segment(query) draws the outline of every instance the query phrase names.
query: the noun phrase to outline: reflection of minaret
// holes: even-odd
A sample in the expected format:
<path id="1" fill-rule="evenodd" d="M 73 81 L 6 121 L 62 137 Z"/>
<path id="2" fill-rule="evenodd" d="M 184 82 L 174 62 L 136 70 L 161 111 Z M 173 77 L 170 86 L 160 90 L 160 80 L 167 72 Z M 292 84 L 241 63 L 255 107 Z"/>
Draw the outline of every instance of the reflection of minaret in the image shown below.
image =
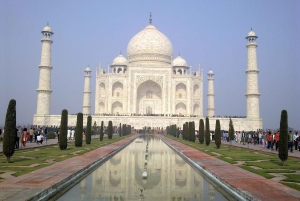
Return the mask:
<path id="1" fill-rule="evenodd" d="M 51 87 L 51 68 L 52 70 L 51 61 L 51 44 L 53 43 L 52 36 L 54 34 L 49 26 L 48 25 L 42 30 L 43 38 L 41 39 L 42 45 L 41 62 L 39 66 L 40 70 L 39 81 L 39 85 L 37 90 L 38 94 L 37 105 L 37 110 L 36 114 L 41 115 L 49 115 L 50 113 L 50 96 L 52 92 Z"/>
<path id="2" fill-rule="evenodd" d="M 247 118 L 252 118 L 256 119 L 260 118 L 259 111 L 259 97 L 260 95 L 258 91 L 258 75 L 259 71 L 257 68 L 256 47 L 257 49 L 256 39 L 258 38 L 255 33 L 251 30 L 246 38 L 247 40 L 247 44 L 246 46 L 248 50 L 248 64 L 246 72 L 247 76 L 247 90 L 246 94 L 247 102 Z"/>
<path id="3" fill-rule="evenodd" d="M 80 186 L 81 196 L 82 200 L 86 200 L 84 198 L 86 194 L 86 178 L 85 178 L 80 182 Z"/>
<path id="4" fill-rule="evenodd" d="M 209 194 L 210 200 L 214 200 L 215 198 L 215 189 L 210 183 L 209 186 Z"/>
<path id="5" fill-rule="evenodd" d="M 208 73 L 208 95 L 207 93 L 208 99 L 208 105 L 207 112 L 208 112 L 207 116 L 210 117 L 214 117 L 215 113 L 214 100 L 214 74 L 212 70 L 211 69 Z"/>
<path id="6" fill-rule="evenodd" d="M 90 99 L 91 91 L 90 87 L 91 79 L 91 71 L 89 67 L 88 66 L 84 72 L 85 72 L 84 78 L 85 77 L 84 85 L 84 89 L 83 94 L 84 94 L 83 99 L 83 114 L 90 114 Z"/>

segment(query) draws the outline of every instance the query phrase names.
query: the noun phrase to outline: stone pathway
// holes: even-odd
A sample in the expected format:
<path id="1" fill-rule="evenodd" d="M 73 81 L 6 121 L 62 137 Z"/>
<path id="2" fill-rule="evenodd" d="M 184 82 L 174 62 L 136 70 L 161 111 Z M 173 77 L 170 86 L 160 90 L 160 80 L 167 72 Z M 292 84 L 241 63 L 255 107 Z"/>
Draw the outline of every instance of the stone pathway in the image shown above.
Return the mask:
<path id="1" fill-rule="evenodd" d="M 229 185 L 238 192 L 243 193 L 250 196 L 255 200 L 269 201 L 278 200 L 286 200 L 293 201 L 300 200 L 300 192 L 294 189 L 288 187 L 275 181 L 271 180 L 247 171 L 236 166 L 220 160 L 217 158 L 209 155 L 170 139 L 160 135 L 158 136 L 163 139 L 180 152 L 199 165 L 203 168 L 211 173 L 216 177 L 219 178 Z"/>

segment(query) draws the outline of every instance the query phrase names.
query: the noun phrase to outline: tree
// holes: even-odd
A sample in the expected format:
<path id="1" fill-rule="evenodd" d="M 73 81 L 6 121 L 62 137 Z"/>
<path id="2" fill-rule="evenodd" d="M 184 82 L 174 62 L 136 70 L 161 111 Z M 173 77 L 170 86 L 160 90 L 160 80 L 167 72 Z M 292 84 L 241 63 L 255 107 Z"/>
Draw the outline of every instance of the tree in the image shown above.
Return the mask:
<path id="1" fill-rule="evenodd" d="M 96 134 L 97 129 L 97 125 L 96 120 L 93 125 L 93 130 L 94 138 L 95 140 L 95 136 L 97 133 Z"/>
<path id="2" fill-rule="evenodd" d="M 104 140 L 103 139 L 103 134 L 104 136 L 103 130 L 103 126 L 104 122 L 102 121 L 101 121 L 100 134 L 100 141 Z"/>
<path id="3" fill-rule="evenodd" d="M 210 143 L 210 130 L 209 119 L 210 118 L 206 117 L 206 121 L 205 125 L 206 123 L 205 128 L 205 140 L 207 147 Z"/>
<path id="4" fill-rule="evenodd" d="M 121 137 L 122 136 L 121 133 L 121 122 L 119 125 L 119 136 Z"/>
<path id="5" fill-rule="evenodd" d="M 232 144 L 232 140 L 234 139 L 234 128 L 233 123 L 231 118 L 230 117 L 229 128 L 228 134 L 229 136 L 230 144 Z"/>
<path id="6" fill-rule="evenodd" d="M 288 158 L 288 139 L 289 135 L 288 130 L 288 115 L 286 110 L 282 110 L 281 115 L 280 124 L 279 147 L 279 151 L 278 155 L 281 161 L 282 161 L 282 165 L 284 165 L 284 163 Z"/>
<path id="7" fill-rule="evenodd" d="M 189 140 L 189 127 L 188 122 L 185 122 L 185 140 Z"/>
<path id="8" fill-rule="evenodd" d="M 215 143 L 218 149 L 219 147 L 220 149 L 221 143 L 221 133 L 220 122 L 217 118 L 216 122 L 215 133 Z"/>
<path id="9" fill-rule="evenodd" d="M 180 130 L 178 126 L 177 129 L 177 136 L 175 137 L 179 138 L 180 132 Z"/>
<path id="10" fill-rule="evenodd" d="M 199 140 L 200 144 L 203 144 L 204 142 L 204 123 L 203 119 L 200 119 L 199 128 Z"/>
<path id="11" fill-rule="evenodd" d="M 7 161 L 7 163 L 10 163 L 10 159 L 13 155 L 15 150 L 16 136 L 16 100 L 12 99 L 11 99 L 8 106 L 6 115 L 4 132 L 3 145 L 3 152 L 6 157 Z"/>
<path id="12" fill-rule="evenodd" d="M 61 150 L 63 150 L 67 149 L 67 138 L 68 122 L 68 112 L 65 108 L 63 111 L 62 109 L 61 118 L 60 130 L 59 141 L 59 146 Z"/>
<path id="13" fill-rule="evenodd" d="M 113 126 L 112 121 L 109 121 L 108 126 L 108 139 L 112 139 L 113 131 Z"/>
<path id="14" fill-rule="evenodd" d="M 87 119 L 86 135 L 86 144 L 91 144 L 91 128 L 92 124 L 91 126 L 92 122 L 92 117 L 89 115 Z"/>
<path id="15" fill-rule="evenodd" d="M 75 133 L 75 146 L 77 147 L 81 147 L 82 145 L 82 141 L 83 125 L 83 115 L 82 113 L 78 113 L 77 116 L 76 132 Z"/>

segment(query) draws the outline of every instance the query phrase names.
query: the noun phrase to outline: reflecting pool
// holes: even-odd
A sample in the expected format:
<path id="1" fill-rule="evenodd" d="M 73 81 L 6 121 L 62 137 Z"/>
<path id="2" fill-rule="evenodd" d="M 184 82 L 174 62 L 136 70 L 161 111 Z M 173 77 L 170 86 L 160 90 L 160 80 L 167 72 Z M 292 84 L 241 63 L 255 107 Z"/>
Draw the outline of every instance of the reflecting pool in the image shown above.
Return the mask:
<path id="1" fill-rule="evenodd" d="M 103 164 L 97 169 L 77 184 L 58 199 L 59 201 L 90 200 L 113 201 L 153 200 L 156 201 L 194 201 L 199 200 L 203 201 L 210 200 L 228 200 L 219 192 L 196 171 L 178 155 L 163 142 L 160 139 L 150 136 L 143 137 L 138 138 Z"/>

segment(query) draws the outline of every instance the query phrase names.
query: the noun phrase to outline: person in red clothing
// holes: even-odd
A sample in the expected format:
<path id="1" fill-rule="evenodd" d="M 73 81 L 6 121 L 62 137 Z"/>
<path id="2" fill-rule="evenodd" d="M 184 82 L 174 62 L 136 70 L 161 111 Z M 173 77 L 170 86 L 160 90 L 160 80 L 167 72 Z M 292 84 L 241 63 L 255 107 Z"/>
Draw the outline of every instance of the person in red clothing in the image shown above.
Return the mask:
<path id="1" fill-rule="evenodd" d="M 272 144 L 273 140 L 273 137 L 270 131 L 269 134 L 267 136 L 267 143 L 268 141 L 267 149 L 271 148 L 272 150 L 273 148 Z"/>
<path id="2" fill-rule="evenodd" d="M 275 136 L 276 150 L 277 152 L 279 145 L 279 135 L 280 135 L 279 131 L 278 131 Z"/>

